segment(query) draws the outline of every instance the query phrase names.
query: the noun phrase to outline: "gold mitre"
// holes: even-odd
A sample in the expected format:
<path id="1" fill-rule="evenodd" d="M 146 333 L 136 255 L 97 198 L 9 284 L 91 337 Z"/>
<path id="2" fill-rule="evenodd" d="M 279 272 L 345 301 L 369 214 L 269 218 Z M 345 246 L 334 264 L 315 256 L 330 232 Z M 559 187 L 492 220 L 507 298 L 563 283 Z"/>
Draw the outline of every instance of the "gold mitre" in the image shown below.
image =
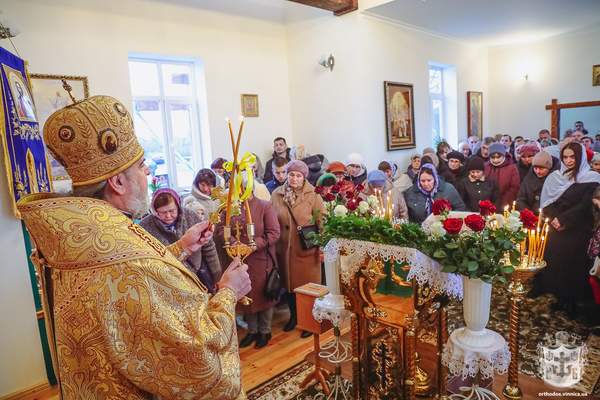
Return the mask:
<path id="1" fill-rule="evenodd" d="M 132 118 L 123 104 L 111 96 L 93 96 L 56 111 L 48 118 L 44 126 L 44 139 L 47 147 L 55 158 L 64 166 L 71 178 L 73 186 L 80 186 L 98 183 L 123 171 L 132 165 L 143 156 L 143 151 L 134 133 Z"/>

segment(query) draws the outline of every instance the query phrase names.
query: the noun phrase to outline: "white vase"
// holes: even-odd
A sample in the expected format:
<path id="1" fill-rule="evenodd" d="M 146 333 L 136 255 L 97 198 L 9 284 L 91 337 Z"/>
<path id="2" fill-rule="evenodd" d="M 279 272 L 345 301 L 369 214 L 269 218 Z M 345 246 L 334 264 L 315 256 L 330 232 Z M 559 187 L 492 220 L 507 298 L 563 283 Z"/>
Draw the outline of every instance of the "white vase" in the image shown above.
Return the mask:
<path id="1" fill-rule="evenodd" d="M 340 279 L 341 263 L 345 261 L 346 263 L 348 257 L 340 255 L 332 262 L 328 262 L 326 258 L 325 263 L 325 275 L 326 279 L 327 287 L 332 295 L 341 295 L 340 284 Z"/>
<path id="2" fill-rule="evenodd" d="M 489 330 L 485 329 L 489 320 L 492 285 L 479 279 L 473 279 L 463 276 L 463 286 L 464 290 L 463 305 L 463 314 L 466 326 L 460 333 L 457 338 L 462 344 L 471 348 L 484 348 L 490 346 L 494 341 L 493 333 Z"/>

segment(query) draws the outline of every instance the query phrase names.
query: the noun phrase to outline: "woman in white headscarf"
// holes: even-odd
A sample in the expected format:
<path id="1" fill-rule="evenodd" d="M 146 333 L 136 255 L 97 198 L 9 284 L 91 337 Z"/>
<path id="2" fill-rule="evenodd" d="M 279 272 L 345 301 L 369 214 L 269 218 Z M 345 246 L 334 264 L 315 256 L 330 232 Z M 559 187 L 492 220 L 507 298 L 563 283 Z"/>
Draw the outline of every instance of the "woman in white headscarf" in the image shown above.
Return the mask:
<path id="1" fill-rule="evenodd" d="M 566 311 L 571 318 L 576 318 L 578 307 L 593 299 L 587 277 L 591 264 L 586 252 L 593 228 L 592 202 L 593 192 L 600 183 L 600 174 L 591 171 L 586 159 L 584 150 L 580 143 L 571 142 L 565 145 L 560 152 L 561 168 L 548 176 L 542 190 L 540 203 L 543 210 L 543 217 L 549 219 L 550 228 L 547 245 L 544 257 L 548 266 L 535 277 L 531 297 L 544 293 L 555 294 L 557 300 L 552 309 Z"/>

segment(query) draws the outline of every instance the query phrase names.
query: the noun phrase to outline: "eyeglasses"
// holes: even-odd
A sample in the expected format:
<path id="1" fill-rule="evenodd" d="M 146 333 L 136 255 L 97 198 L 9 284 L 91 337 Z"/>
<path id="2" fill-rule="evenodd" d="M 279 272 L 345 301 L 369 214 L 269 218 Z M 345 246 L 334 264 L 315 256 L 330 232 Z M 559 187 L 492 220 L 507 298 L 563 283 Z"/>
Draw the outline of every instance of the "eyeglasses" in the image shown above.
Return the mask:
<path id="1" fill-rule="evenodd" d="M 165 210 L 159 211 L 157 209 L 157 214 L 161 217 L 166 217 L 169 215 L 173 216 L 177 216 L 178 212 L 178 209 L 176 208 L 174 209 Z"/>

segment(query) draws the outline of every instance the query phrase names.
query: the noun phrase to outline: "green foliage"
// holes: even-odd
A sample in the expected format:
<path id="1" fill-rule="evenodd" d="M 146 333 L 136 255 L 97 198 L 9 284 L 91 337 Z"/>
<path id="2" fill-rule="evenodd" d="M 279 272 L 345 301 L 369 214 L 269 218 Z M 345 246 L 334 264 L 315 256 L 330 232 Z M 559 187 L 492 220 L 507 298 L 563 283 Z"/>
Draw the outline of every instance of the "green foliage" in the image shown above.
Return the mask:
<path id="1" fill-rule="evenodd" d="M 456 273 L 473 278 L 478 278 L 490 283 L 496 280 L 503 282 L 507 281 L 506 277 L 514 271 L 514 266 L 518 264 L 520 256 L 516 244 L 525 239 L 522 231 L 513 232 L 505 227 L 493 229 L 487 228 L 480 232 L 464 232 L 458 235 L 429 236 L 418 224 L 408 223 L 394 226 L 388 221 L 373 217 L 362 217 L 355 215 L 329 216 L 323 226 L 322 232 L 313 236 L 318 245 L 325 246 L 332 238 L 341 238 L 416 248 L 440 263 L 444 272 Z"/>

